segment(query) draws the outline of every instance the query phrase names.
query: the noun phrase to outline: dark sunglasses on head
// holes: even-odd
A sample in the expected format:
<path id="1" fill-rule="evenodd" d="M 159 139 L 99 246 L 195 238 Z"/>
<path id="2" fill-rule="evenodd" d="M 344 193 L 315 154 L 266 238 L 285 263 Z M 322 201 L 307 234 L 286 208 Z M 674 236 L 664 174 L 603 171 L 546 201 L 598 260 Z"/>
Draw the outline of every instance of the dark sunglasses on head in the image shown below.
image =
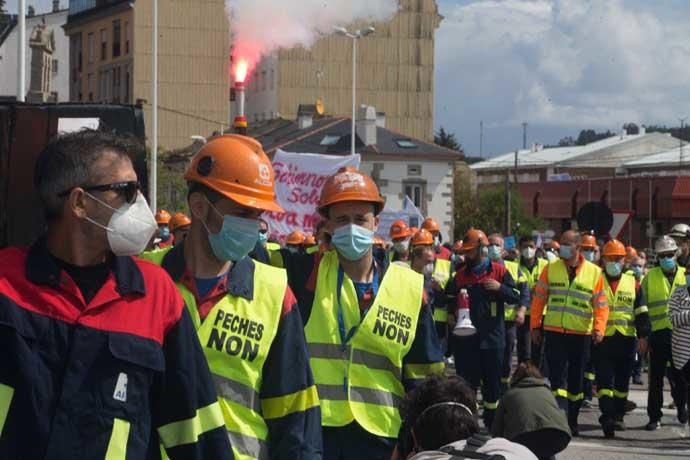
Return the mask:
<path id="1" fill-rule="evenodd" d="M 125 197 L 127 203 L 134 203 L 141 188 L 139 181 L 126 181 L 124 182 L 119 182 L 115 183 L 91 186 L 81 186 L 82 189 L 86 191 L 114 191 L 121 194 Z M 60 197 L 67 196 L 74 188 L 69 189 L 57 195 Z"/>

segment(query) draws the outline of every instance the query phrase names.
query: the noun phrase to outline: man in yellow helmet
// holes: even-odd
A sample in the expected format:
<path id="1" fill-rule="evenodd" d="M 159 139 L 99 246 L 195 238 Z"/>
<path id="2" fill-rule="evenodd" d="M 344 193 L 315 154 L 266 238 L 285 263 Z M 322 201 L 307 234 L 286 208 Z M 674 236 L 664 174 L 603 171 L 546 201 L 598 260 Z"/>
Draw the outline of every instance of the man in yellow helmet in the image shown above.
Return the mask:
<path id="1" fill-rule="evenodd" d="M 311 363 L 321 402 L 325 460 L 390 459 L 401 425 L 400 408 L 407 390 L 430 374 L 443 372 L 444 366 L 431 311 L 425 301 L 423 276 L 402 265 L 390 264 L 384 252 L 372 250 L 374 235 L 384 202 L 376 185 L 370 177 L 355 168 L 342 168 L 327 180 L 321 194 L 318 210 L 325 219 L 333 250 L 315 256 L 300 270 L 304 278 L 301 288 L 295 287 L 304 321 Z"/>
<path id="2" fill-rule="evenodd" d="M 227 431 L 236 459 L 270 459 L 321 458 L 320 412 L 317 394 L 309 364 L 302 322 L 295 298 L 288 285 L 286 271 L 253 260 L 248 255 L 257 243 L 260 215 L 265 211 L 283 211 L 275 201 L 273 169 L 260 144 L 251 138 L 238 135 L 224 135 L 211 140 L 197 153 L 184 176 L 189 185 L 188 202 L 192 217 L 191 229 L 184 243 L 172 249 L 152 252 L 146 257 L 160 264 L 176 283 L 189 309 L 216 385 Z"/>

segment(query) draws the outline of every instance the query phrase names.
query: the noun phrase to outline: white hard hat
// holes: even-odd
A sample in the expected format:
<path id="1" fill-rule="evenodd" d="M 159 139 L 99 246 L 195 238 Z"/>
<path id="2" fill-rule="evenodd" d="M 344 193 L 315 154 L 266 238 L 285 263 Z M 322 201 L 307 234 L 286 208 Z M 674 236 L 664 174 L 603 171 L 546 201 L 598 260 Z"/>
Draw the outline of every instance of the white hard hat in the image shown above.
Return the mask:
<path id="1" fill-rule="evenodd" d="M 686 224 L 681 223 L 673 226 L 668 236 L 675 237 L 686 238 L 690 237 L 690 227 Z"/>
<path id="2" fill-rule="evenodd" d="M 655 251 L 657 254 L 662 253 L 667 253 L 673 251 L 678 252 L 678 246 L 676 242 L 672 237 L 668 235 L 664 235 L 657 240 L 655 244 Z"/>

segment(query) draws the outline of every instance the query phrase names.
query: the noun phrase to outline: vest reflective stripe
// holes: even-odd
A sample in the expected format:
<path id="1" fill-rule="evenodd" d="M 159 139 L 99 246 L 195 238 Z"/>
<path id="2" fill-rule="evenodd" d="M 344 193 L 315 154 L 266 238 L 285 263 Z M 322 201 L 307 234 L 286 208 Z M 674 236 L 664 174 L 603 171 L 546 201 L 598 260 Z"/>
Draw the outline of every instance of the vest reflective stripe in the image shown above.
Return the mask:
<path id="1" fill-rule="evenodd" d="M 285 270 L 254 261 L 254 286 L 253 301 L 227 294 L 211 310 L 203 322 L 200 318 L 195 297 L 181 282 L 176 284 L 187 306 L 209 365 L 219 397 L 219 403 L 226 429 L 230 438 L 236 459 L 268 458 L 267 445 L 268 428 L 262 415 L 259 396 L 263 366 L 276 335 L 282 312 L 283 297 L 287 288 L 287 276 Z M 159 265 L 164 258 L 156 254 Z"/>
<path id="2" fill-rule="evenodd" d="M 113 428 L 105 456 L 105 460 L 126 460 L 127 445 L 130 429 L 130 422 L 116 418 L 113 421 Z"/>
<path id="3" fill-rule="evenodd" d="M 14 389 L 8 385 L 0 384 L 0 437 L 1 437 L 3 430 L 5 422 L 6 422 L 14 392 Z"/>
<path id="4" fill-rule="evenodd" d="M 634 276 L 626 274 L 622 274 L 617 287 L 616 293 L 614 294 L 606 277 L 604 277 L 604 289 L 606 293 L 609 306 L 609 315 L 607 323 L 605 335 L 611 336 L 618 332 L 623 335 L 630 337 L 635 336 L 634 307 L 636 296 L 636 284 Z"/>
<path id="5" fill-rule="evenodd" d="M 336 293 L 339 263 L 335 250 L 325 253 L 319 267 L 314 302 L 310 317 L 305 329 L 310 355 L 310 361 L 321 403 L 322 425 L 336 427 L 343 426 L 355 421 L 367 431 L 378 436 L 397 437 L 401 422 L 399 408 L 404 396 L 402 377 L 402 359 L 409 351 L 414 340 L 423 292 L 423 277 L 410 269 L 394 264 L 389 266 L 372 305 L 362 320 L 353 282 L 344 275 L 340 298 L 345 331 L 356 330 L 347 344 L 342 344 L 337 320 L 339 307 Z"/>
<path id="6" fill-rule="evenodd" d="M 593 308 L 591 304 L 594 288 L 601 274 L 601 269 L 588 261 L 584 261 L 573 281 L 569 281 L 568 271 L 563 260 L 558 260 L 548 265 L 549 296 L 547 302 L 547 310 L 544 320 L 544 326 L 562 329 L 579 333 L 591 334 L 593 326 Z"/>
<path id="7" fill-rule="evenodd" d="M 504 261 L 504 265 L 516 284 L 516 286 L 519 281 L 519 266 L 516 262 L 508 261 Z M 516 305 L 512 305 L 504 304 L 504 321 L 514 321 L 516 314 Z"/>
<path id="8" fill-rule="evenodd" d="M 672 325 L 668 313 L 668 301 L 672 292 L 678 287 L 686 285 L 686 269 L 678 266 L 672 286 L 660 267 L 652 268 L 642 282 L 643 289 L 647 296 L 647 301 L 648 310 L 653 332 L 665 329 L 672 329 Z"/>

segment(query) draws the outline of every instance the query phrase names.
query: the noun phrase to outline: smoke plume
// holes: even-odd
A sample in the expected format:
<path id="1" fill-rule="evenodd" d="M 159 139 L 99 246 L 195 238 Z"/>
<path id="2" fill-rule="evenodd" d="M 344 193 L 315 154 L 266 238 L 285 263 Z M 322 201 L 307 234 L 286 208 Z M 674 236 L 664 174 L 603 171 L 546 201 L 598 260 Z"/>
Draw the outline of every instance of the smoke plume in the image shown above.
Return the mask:
<path id="1" fill-rule="evenodd" d="M 251 71 L 261 58 L 280 48 L 291 48 L 297 46 L 308 48 L 321 36 L 331 34 L 335 26 L 346 26 L 355 21 L 365 21 L 374 22 L 387 20 L 397 12 L 398 0 L 226 0 L 225 4 L 232 34 L 233 56 L 233 75 L 237 75 L 238 66 L 243 67 L 238 71 L 246 73 Z"/>

